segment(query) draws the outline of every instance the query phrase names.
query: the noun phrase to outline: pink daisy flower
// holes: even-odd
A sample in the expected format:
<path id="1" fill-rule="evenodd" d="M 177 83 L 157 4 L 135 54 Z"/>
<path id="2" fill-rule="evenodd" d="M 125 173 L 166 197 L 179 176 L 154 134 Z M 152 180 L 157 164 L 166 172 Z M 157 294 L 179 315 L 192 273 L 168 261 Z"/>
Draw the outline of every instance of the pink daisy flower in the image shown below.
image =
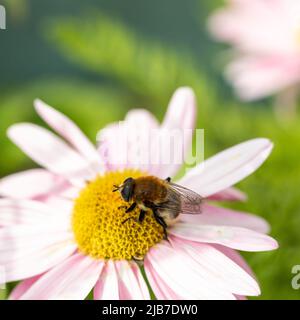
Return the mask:
<path id="1" fill-rule="evenodd" d="M 300 79 L 300 2 L 296 0 L 227 0 L 228 4 L 225 8 L 217 10 L 212 16 L 209 21 L 209 27 L 213 35 L 220 40 L 232 44 L 236 52 L 236 56 L 228 66 L 226 72 L 227 77 L 236 90 L 236 92 L 243 100 L 251 100 L 261 98 L 281 91 L 288 88 L 299 85 Z"/>
<path id="2" fill-rule="evenodd" d="M 236 250 L 253 251 L 263 251 L 277 248 L 277 242 L 267 235 L 269 227 L 263 219 L 249 214 L 215 206 L 209 200 L 241 200 L 246 196 L 232 186 L 256 170 L 268 156 L 273 145 L 268 139 L 256 139 L 245 142 L 222 152 L 190 170 L 178 183 L 197 192 L 207 199 L 199 215 L 181 214 L 179 221 L 167 229 L 168 241 L 164 239 L 163 230 L 149 212 L 141 225 L 132 220 L 122 224 L 124 213 L 119 207 L 125 204 L 118 193 L 112 193 L 112 184 L 119 184 L 128 176 L 138 176 L 145 172 L 162 178 L 173 177 L 179 168 L 178 164 L 171 165 L 159 164 L 136 169 L 131 162 L 120 168 L 115 167 L 114 134 L 108 135 L 106 130 L 100 132 L 102 144 L 97 150 L 72 121 L 56 110 L 37 100 L 35 104 L 36 111 L 60 137 L 37 125 L 24 123 L 14 125 L 8 129 L 8 135 L 15 144 L 43 168 L 28 170 L 3 178 L 0 182 L 0 264 L 4 266 L 7 282 L 22 280 L 11 293 L 10 299 L 85 299 L 92 290 L 94 299 L 150 299 L 149 291 L 138 263 L 132 258 L 137 255 L 142 257 L 146 276 L 157 299 L 237 299 L 260 294 L 260 289 L 250 269 Z M 146 110 L 133 110 L 128 113 L 123 123 L 136 124 L 139 134 L 151 128 L 161 130 L 173 128 L 194 129 L 196 109 L 194 93 L 188 88 L 180 88 L 174 93 L 162 125 Z M 130 136 L 130 143 L 135 144 L 137 136 Z M 192 143 L 189 136 L 185 142 Z M 132 211 L 131 215 L 136 215 L 138 211 Z M 114 124 L 108 127 L 116 129 Z"/>

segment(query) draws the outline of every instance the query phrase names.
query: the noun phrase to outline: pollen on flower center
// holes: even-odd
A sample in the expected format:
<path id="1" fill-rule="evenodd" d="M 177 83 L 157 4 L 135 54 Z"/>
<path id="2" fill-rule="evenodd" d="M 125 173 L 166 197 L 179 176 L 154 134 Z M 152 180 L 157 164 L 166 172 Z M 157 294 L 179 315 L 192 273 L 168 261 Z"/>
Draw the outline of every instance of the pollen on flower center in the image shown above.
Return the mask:
<path id="1" fill-rule="evenodd" d="M 129 260 L 133 258 L 142 258 L 152 246 L 161 241 L 164 236 L 163 229 L 154 219 L 152 212 L 147 212 L 145 219 L 142 223 L 137 222 L 131 219 L 124 223 L 124 220 L 129 217 L 137 218 L 139 214 L 139 208 L 129 213 L 125 213 L 125 209 L 119 206 L 129 206 L 129 204 L 123 201 L 118 192 L 112 192 L 114 184 L 118 185 L 122 183 L 126 178 L 131 177 L 135 178 L 143 174 L 135 170 L 125 170 L 123 171 L 110 172 L 103 176 L 99 176 L 94 180 L 88 183 L 84 189 L 82 189 L 74 204 L 72 220 L 72 226 L 76 241 L 80 251 L 97 259 L 110 259 L 119 260 L 124 259 Z"/>

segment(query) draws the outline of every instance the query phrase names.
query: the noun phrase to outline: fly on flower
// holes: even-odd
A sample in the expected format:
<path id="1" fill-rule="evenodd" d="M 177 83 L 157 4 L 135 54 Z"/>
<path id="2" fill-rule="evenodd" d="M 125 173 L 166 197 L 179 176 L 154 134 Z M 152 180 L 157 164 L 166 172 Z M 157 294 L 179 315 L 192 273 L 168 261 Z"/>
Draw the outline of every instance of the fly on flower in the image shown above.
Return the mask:
<path id="1" fill-rule="evenodd" d="M 156 221 L 163 227 L 166 239 L 167 239 L 167 227 L 175 223 L 180 213 L 200 214 L 200 205 L 202 202 L 202 197 L 191 190 L 176 184 L 172 183 L 170 177 L 164 180 L 158 178 L 154 176 L 145 176 L 135 179 L 130 177 L 125 180 L 122 185 L 116 187 L 115 191 L 119 191 L 124 201 L 128 202 L 133 201 L 130 207 L 126 208 L 126 213 L 133 211 L 138 206 L 140 210 L 138 222 L 142 223 L 148 210 L 151 210 Z M 129 216 L 123 223 L 133 218 Z"/>
<path id="2" fill-rule="evenodd" d="M 119 165 L 116 157 L 120 157 L 120 149 L 115 149 L 115 142 L 118 132 L 108 135 L 105 127 L 100 133 L 102 146 L 95 147 L 72 121 L 58 111 L 38 100 L 35 104 L 36 111 L 58 135 L 36 125 L 26 123 L 16 124 L 9 128 L 8 135 L 15 144 L 42 167 L 13 174 L 0 180 L 0 263 L 4 268 L 7 282 L 21 281 L 10 294 L 9 299 L 85 299 L 93 289 L 94 299 L 151 299 L 147 284 L 149 283 L 157 299 L 236 299 L 260 294 L 260 290 L 251 270 L 236 250 L 253 251 L 273 250 L 277 248 L 277 242 L 268 235 L 269 227 L 267 221 L 253 215 L 216 206 L 212 201 L 245 200 L 245 195 L 232 186 L 252 173 L 266 160 L 274 145 L 267 139 L 260 138 L 243 142 L 220 153 L 189 170 L 180 180 L 173 180 L 179 168 L 178 162 L 144 163 L 140 166 L 135 165 L 136 154 L 125 163 Z M 147 110 L 132 110 L 126 116 L 124 124 L 140 124 L 138 135 L 144 130 L 194 129 L 196 108 L 195 95 L 190 88 L 179 88 L 171 99 L 165 118 L 161 124 Z M 139 137 L 131 131 L 128 148 L 132 154 Z M 138 204 L 126 213 L 120 209 L 127 201 Z M 148 191 L 150 181 L 156 191 L 145 197 L 144 191 Z M 142 260 L 145 273 L 140 270 L 136 257 Z M 191 145 L 191 135 L 186 135 L 184 145 Z M 160 153 L 168 151 L 162 148 L 152 151 L 164 158 Z M 168 242 L 165 238 L 165 228 L 161 219 L 167 224 Z M 156 205 L 152 210 L 147 210 L 153 206 L 146 204 L 149 199 Z M 159 134 L 156 138 L 166 140 L 166 134 Z M 122 193 L 112 192 L 113 184 Z M 164 181 L 165 177 L 172 177 L 172 181 Z M 135 223 L 138 216 L 143 223 Z M 110 128 L 116 129 L 116 124 L 110 124 Z M 187 147 L 184 151 L 187 158 Z M 144 154 L 150 150 L 142 150 Z"/>

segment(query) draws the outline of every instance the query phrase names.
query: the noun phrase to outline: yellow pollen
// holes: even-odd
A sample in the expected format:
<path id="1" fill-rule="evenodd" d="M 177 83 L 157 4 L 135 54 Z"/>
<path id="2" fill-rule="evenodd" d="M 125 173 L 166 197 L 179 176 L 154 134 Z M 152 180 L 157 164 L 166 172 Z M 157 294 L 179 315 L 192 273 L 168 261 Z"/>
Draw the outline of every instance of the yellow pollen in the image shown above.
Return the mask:
<path id="1" fill-rule="evenodd" d="M 140 223 L 131 219 L 124 223 L 122 222 L 129 217 L 138 218 L 140 210 L 137 208 L 133 211 L 129 213 L 125 213 L 125 209 L 118 207 L 123 206 L 129 207 L 131 203 L 126 203 L 121 197 L 120 192 L 112 192 L 114 184 L 119 185 L 128 177 L 136 178 L 145 174 L 139 171 L 132 170 L 110 172 L 103 176 L 99 176 L 94 180 L 88 183 L 81 191 L 74 204 L 72 219 L 72 226 L 76 241 L 80 251 L 97 259 L 129 260 L 133 258 L 142 259 L 151 247 L 162 240 L 164 236 L 163 229 L 155 220 L 151 211 L 147 212 L 144 221 Z"/>

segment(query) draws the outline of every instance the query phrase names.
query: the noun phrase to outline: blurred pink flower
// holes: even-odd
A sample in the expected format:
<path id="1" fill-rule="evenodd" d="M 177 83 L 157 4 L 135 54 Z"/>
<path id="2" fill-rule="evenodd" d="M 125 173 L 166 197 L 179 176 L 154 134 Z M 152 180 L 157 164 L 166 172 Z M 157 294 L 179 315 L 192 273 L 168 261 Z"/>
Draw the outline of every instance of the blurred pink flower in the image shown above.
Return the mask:
<path id="1" fill-rule="evenodd" d="M 240 98 L 246 100 L 251 100 L 261 98 L 281 91 L 285 89 L 299 84 L 300 80 L 300 1 L 296 0 L 227 0 L 227 6 L 216 11 L 209 20 L 209 28 L 212 33 L 217 39 L 232 44 L 235 50 L 233 61 L 229 64 L 226 70 L 226 76 L 233 85 Z"/>
<path id="2" fill-rule="evenodd" d="M 123 171 L 109 171 L 111 167 L 109 160 L 104 161 L 101 155 L 72 121 L 54 109 L 37 100 L 35 106 L 38 113 L 62 138 L 34 124 L 16 124 L 9 128 L 8 135 L 14 143 L 43 168 L 25 171 L 3 178 L 0 182 L 0 239 L 0 264 L 5 267 L 7 282 L 22 280 L 11 293 L 10 299 L 84 299 L 93 288 L 94 299 L 150 299 L 148 288 L 137 263 L 130 259 L 95 258 L 93 254 L 84 254 L 77 243 L 72 222 L 72 216 L 76 210 L 74 203 L 95 180 L 107 179 L 111 174 L 120 175 Z M 207 201 L 203 206 L 201 214 L 197 215 L 182 214 L 179 221 L 168 229 L 169 241 L 163 240 L 147 249 L 144 259 L 144 268 L 151 287 L 158 299 L 239 299 L 245 296 L 260 295 L 260 289 L 250 269 L 236 250 L 263 251 L 277 249 L 277 242 L 266 234 L 269 229 L 268 224 L 261 218 L 249 214 L 215 206 Z M 196 166 L 177 182 L 195 191 L 209 199 L 218 200 L 237 200 L 245 198 L 241 192 L 230 187 L 258 169 L 272 150 L 272 142 L 262 138 L 248 141 L 226 150 L 205 161 L 205 166 Z M 162 125 L 146 110 L 132 110 L 124 120 L 142 124 L 141 131 L 151 128 L 194 128 L 196 107 L 194 94 L 189 88 L 180 88 L 175 92 Z M 95 210 L 101 207 L 100 214 L 108 214 L 104 224 L 113 224 L 119 204 L 114 202 L 121 197 L 112 191 L 112 184 L 106 183 L 89 199 L 83 217 L 88 218 L 88 210 L 94 210 L 91 203 L 96 203 Z M 146 171 L 164 178 L 169 175 L 175 175 L 179 165 L 148 167 Z M 95 225 L 81 221 L 84 225 L 84 235 Z M 100 242 L 100 246 L 109 251 L 112 244 Z M 113 145 L 112 141 L 105 141 L 106 151 Z M 106 195 L 105 203 L 98 203 L 102 193 Z M 119 231 L 115 230 L 105 230 L 113 236 Z M 108 207 L 114 210 L 109 217 Z M 101 228 L 99 219 L 96 231 Z M 133 144 L 137 137 L 130 137 Z M 132 231 L 129 225 L 125 233 Z"/>

